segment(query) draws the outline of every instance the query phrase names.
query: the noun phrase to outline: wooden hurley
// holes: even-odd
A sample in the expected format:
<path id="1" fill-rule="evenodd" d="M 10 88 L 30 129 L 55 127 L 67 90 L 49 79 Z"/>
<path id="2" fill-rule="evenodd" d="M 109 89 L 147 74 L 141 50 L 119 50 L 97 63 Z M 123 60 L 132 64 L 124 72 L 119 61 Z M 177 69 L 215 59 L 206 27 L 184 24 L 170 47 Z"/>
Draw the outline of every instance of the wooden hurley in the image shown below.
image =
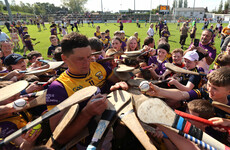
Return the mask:
<path id="1" fill-rule="evenodd" d="M 142 126 L 136 116 L 134 110 L 132 103 L 133 102 L 129 102 L 118 114 L 118 115 L 120 118 L 129 129 L 136 137 L 140 142 L 146 150 L 156 150 L 156 148 L 151 141 L 145 132 Z"/>
<path id="2" fill-rule="evenodd" d="M 213 101 L 212 104 L 213 106 L 218 108 L 228 113 L 230 113 L 230 106 L 226 105 L 222 103 L 216 102 L 218 101 Z"/>
<path id="3" fill-rule="evenodd" d="M 177 73 L 191 74 L 196 75 L 206 76 L 206 74 L 204 74 L 192 71 L 184 69 L 174 65 L 171 63 L 165 63 L 165 67 L 170 70 Z"/>
<path id="4" fill-rule="evenodd" d="M 104 133 L 110 122 L 113 118 L 120 110 L 124 105 L 130 101 L 131 97 L 131 96 L 128 92 L 121 90 L 117 90 L 107 95 L 112 97 L 108 98 L 108 107 L 103 113 L 97 127 L 92 139 L 90 145 L 88 145 L 87 150 L 96 150 L 97 147 L 101 141 L 101 139 Z"/>
<path id="5" fill-rule="evenodd" d="M 114 60 L 114 57 L 106 57 L 108 58 L 104 58 L 96 61 L 99 63 L 103 63 L 111 60 Z"/>
<path id="6" fill-rule="evenodd" d="M 46 73 L 44 72 L 48 72 L 52 71 L 52 70 L 57 68 L 64 64 L 64 61 L 60 61 L 54 62 L 43 60 L 40 59 L 39 61 L 43 62 L 48 64 L 48 68 L 46 68 L 40 67 L 44 69 L 39 69 L 37 68 L 36 70 L 36 68 L 25 72 L 26 75 L 34 74 L 35 75 L 40 75 Z"/>
<path id="7" fill-rule="evenodd" d="M 210 145 L 220 150 L 225 150 L 230 149 L 230 148 L 221 143 L 215 139 L 211 137 L 201 130 L 197 128 L 189 122 L 175 113 L 168 105 L 161 100 L 157 98 L 153 98 L 149 99 L 140 104 L 137 110 L 137 114 L 140 120 L 148 124 L 161 124 L 169 126 L 177 129 L 187 134 L 189 134 L 200 140 L 201 140 Z"/>
<path id="8" fill-rule="evenodd" d="M 0 97 L 0 102 L 1 102 L 19 93 L 28 86 L 29 83 L 25 80 L 21 80 L 21 81 L 16 82 L 9 85 L 0 89 L 1 96 Z"/>
<path id="9" fill-rule="evenodd" d="M 54 141 L 58 139 L 57 138 L 61 135 L 63 131 L 72 121 L 76 116 L 78 112 L 79 108 L 79 106 L 80 105 L 76 104 L 72 106 L 67 110 L 66 111 L 62 118 L 55 129 L 52 134 L 53 134 L 53 137 L 50 138 L 46 144 L 46 146 L 50 147 L 54 147 L 52 146 Z"/>
<path id="10" fill-rule="evenodd" d="M 89 86 L 89 87 L 84 88 L 76 92 L 61 103 L 45 114 L 38 118 L 33 121 L 17 131 L 13 133 L 7 137 L 2 141 L 0 142 L 0 146 L 4 144 L 7 144 L 12 140 L 16 138 L 22 134 L 26 132 L 33 127 L 37 125 L 47 119 L 48 119 L 56 114 L 69 107 L 77 103 L 79 103 L 91 97 L 97 91 L 97 87 L 93 86 Z"/>
<path id="11" fill-rule="evenodd" d="M 128 66 L 124 64 L 119 64 L 116 71 L 119 72 L 130 72 L 134 70 L 136 68 Z"/>

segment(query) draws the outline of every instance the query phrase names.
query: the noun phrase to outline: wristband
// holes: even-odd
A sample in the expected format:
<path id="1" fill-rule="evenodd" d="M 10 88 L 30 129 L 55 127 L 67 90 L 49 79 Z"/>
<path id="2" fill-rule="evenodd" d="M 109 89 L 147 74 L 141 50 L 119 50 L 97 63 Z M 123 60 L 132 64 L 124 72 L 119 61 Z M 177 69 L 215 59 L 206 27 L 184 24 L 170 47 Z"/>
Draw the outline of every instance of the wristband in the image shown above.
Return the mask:
<path id="1" fill-rule="evenodd" d="M 15 110 L 21 110 L 26 104 L 26 100 L 22 99 L 18 99 L 14 101 L 13 106 Z"/>

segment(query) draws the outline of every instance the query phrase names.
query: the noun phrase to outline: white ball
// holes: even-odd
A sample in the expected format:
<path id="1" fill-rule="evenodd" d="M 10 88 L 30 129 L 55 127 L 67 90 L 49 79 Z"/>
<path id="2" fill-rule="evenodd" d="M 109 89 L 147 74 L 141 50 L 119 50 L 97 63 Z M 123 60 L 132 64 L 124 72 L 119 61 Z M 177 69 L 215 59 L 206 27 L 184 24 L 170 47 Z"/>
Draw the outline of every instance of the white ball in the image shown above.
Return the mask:
<path id="1" fill-rule="evenodd" d="M 19 110 L 23 108 L 26 104 L 26 100 L 22 99 L 18 99 L 14 101 L 13 106 L 16 110 Z"/>
<path id="2" fill-rule="evenodd" d="M 142 81 L 139 86 L 139 87 L 142 92 L 144 92 L 148 91 L 150 87 L 149 86 L 149 82 L 147 81 Z"/>

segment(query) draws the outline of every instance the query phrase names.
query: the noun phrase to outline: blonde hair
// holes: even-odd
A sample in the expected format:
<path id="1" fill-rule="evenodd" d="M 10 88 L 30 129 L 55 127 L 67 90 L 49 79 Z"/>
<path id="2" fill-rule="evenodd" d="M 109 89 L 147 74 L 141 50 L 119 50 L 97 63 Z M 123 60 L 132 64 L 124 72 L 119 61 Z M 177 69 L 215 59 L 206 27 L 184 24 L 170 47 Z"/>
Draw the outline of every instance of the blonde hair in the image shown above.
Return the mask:
<path id="1" fill-rule="evenodd" d="M 130 47 L 130 43 L 132 40 L 136 40 L 137 43 L 137 38 L 134 36 L 132 36 L 128 38 L 130 39 L 127 40 L 127 47 L 126 51 L 131 51 Z M 137 46 L 135 49 L 136 50 L 138 50 L 138 43 Z"/>

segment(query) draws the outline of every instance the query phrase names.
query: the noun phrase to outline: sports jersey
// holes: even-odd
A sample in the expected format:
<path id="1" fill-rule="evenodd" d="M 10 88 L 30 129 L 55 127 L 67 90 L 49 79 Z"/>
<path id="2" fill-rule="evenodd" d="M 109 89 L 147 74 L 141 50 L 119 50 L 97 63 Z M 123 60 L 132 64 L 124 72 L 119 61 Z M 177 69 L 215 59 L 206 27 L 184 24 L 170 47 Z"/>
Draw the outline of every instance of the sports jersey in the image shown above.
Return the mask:
<path id="1" fill-rule="evenodd" d="M 0 141 L 2 140 L 19 129 L 25 126 L 28 122 L 32 120 L 32 116 L 26 111 L 14 115 L 1 120 L 0 123 L 0 130 L 1 128 L 0 137 Z M 2 147 L 0 148 L 14 150 L 19 150 L 19 147 L 17 146 L 12 142 L 8 143 L 10 144 L 5 145 Z"/>
<path id="2" fill-rule="evenodd" d="M 106 36 L 104 37 L 108 39 L 108 41 L 112 41 L 111 40 L 110 36 Z"/>
<path id="3" fill-rule="evenodd" d="M 25 46 L 29 49 L 27 50 L 33 51 L 34 50 L 31 40 L 26 40 L 25 38 L 24 43 L 25 41 Z"/>
<path id="4" fill-rule="evenodd" d="M 90 65 L 90 69 L 88 73 L 84 75 L 75 75 L 70 72 L 67 70 L 61 74 L 57 80 L 52 83 L 48 89 L 46 97 L 46 103 L 48 107 L 49 110 L 53 108 L 55 106 L 63 101 L 75 92 L 85 87 L 89 86 L 94 85 L 100 88 L 103 94 L 107 90 L 108 90 L 106 86 L 106 79 L 108 79 L 113 74 L 111 68 L 103 64 L 100 64 L 96 62 L 91 62 Z"/>
<path id="5" fill-rule="evenodd" d="M 94 36 L 99 38 L 100 40 L 101 36 L 100 35 L 101 33 L 96 31 L 95 33 L 94 31 Z"/>
<path id="6" fill-rule="evenodd" d="M 210 57 L 214 60 L 215 60 L 216 56 L 216 50 L 215 46 L 214 46 L 210 43 L 206 45 L 201 45 L 203 44 L 199 43 L 199 47 L 200 47 L 207 51 Z M 209 71 L 209 65 L 207 63 L 205 58 L 202 58 L 198 63 L 198 65 L 196 66 L 203 68 L 205 73 L 207 74 Z M 192 43 L 189 48 L 194 44 Z"/>
<path id="7" fill-rule="evenodd" d="M 159 75 L 161 75 L 165 72 L 166 68 L 164 64 L 168 62 L 166 59 L 166 58 L 160 63 L 159 61 L 158 63 L 157 56 L 151 56 L 148 61 L 148 65 L 151 65 L 152 63 L 157 65 L 158 66 L 155 70 L 155 72 Z"/>
<path id="8" fill-rule="evenodd" d="M 102 37 L 100 40 L 103 44 L 103 49 L 107 48 L 109 43 L 108 39 L 106 37 L 103 41 Z"/>
<path id="9" fill-rule="evenodd" d="M 188 81 L 192 83 L 194 85 L 194 89 L 196 89 L 200 87 L 201 86 L 200 82 L 201 84 L 201 78 L 202 80 L 201 76 L 197 75 L 187 74 L 183 74 L 181 75 L 181 79 L 180 83 L 184 84 L 182 85 L 187 85 Z M 199 72 L 203 72 L 203 69 L 201 68 L 194 67 L 196 68 L 193 69 L 189 71 Z"/>
<path id="10" fill-rule="evenodd" d="M 207 89 L 203 88 L 198 88 L 200 89 L 194 89 L 188 92 L 190 97 L 188 101 L 190 101 L 196 99 L 202 99 L 209 100 L 209 101 L 211 104 L 213 100 L 209 97 L 209 93 L 208 93 Z M 223 118 L 227 118 L 230 119 L 230 114 L 225 112 L 225 111 L 222 110 L 215 107 L 214 109 L 215 111 L 215 116 Z M 230 106 L 230 96 L 228 96 L 227 99 L 228 99 L 228 103 L 226 105 Z"/>
<path id="11" fill-rule="evenodd" d="M 48 49 L 47 55 L 53 55 L 54 52 L 57 47 L 60 47 L 60 44 L 59 44 L 55 46 L 53 45 L 51 45 Z"/>
<path id="12" fill-rule="evenodd" d="M 57 28 L 52 28 L 51 31 L 51 35 L 57 35 Z"/>
<path id="13" fill-rule="evenodd" d="M 125 37 L 120 39 L 122 40 L 122 41 L 126 43 L 127 42 L 127 38 Z"/>

